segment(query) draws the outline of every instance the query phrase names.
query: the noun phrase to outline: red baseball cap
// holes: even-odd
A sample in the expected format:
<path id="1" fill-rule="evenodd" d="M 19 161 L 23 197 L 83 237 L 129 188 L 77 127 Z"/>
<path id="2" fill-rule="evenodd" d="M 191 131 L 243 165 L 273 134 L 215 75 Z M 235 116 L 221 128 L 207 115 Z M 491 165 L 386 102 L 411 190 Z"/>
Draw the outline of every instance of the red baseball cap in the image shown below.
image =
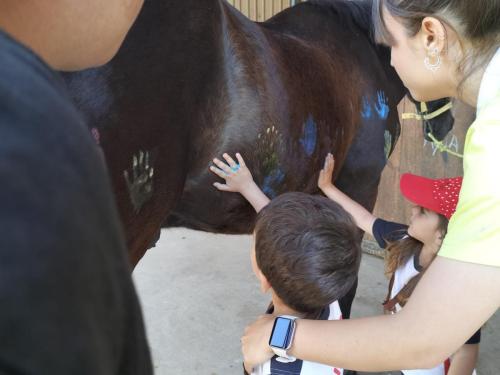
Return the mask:
<path id="1" fill-rule="evenodd" d="M 400 189 L 402 193 L 407 199 L 416 204 L 427 209 L 431 210 L 444 216 L 449 220 L 456 210 L 463 178 L 461 177 L 438 179 L 432 179 L 407 173 L 401 176 L 400 183 Z"/>

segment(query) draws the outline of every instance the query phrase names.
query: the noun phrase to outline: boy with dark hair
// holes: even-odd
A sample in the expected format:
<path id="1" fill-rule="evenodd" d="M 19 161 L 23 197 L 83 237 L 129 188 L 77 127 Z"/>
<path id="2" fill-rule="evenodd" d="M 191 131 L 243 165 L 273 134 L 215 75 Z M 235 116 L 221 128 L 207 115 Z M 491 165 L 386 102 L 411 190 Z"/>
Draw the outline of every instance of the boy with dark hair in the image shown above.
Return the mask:
<path id="1" fill-rule="evenodd" d="M 272 301 L 267 313 L 279 316 L 287 316 L 323 320 L 338 320 L 343 318 L 337 301 L 349 291 L 356 279 L 361 257 L 361 253 L 356 226 L 348 213 L 339 205 L 321 196 L 313 196 L 302 193 L 286 193 L 271 201 L 258 215 L 255 230 L 255 245 L 252 251 L 252 267 L 259 280 L 263 292 L 271 291 Z M 343 374 L 343 369 L 310 362 L 276 356 L 269 361 L 252 369 L 246 367 L 246 371 L 256 375 L 273 374 Z"/>
<path id="2" fill-rule="evenodd" d="M 241 192 L 259 212 L 254 233 L 255 245 L 252 251 L 252 267 L 259 280 L 263 292 L 271 291 L 272 303 L 267 313 L 278 316 L 276 326 L 276 333 L 273 337 L 279 338 L 278 325 L 280 319 L 294 323 L 296 317 L 323 320 L 338 320 L 343 318 L 337 301 L 349 291 L 356 279 L 361 257 L 358 230 L 352 218 L 341 206 L 327 198 L 300 193 L 290 193 L 284 194 L 271 201 L 257 188 L 242 158 L 238 155 L 239 165 L 226 170 L 211 168 L 226 180 L 225 190 Z M 253 375 L 284 374 L 338 374 L 344 374 L 342 369 L 311 362 L 301 361 L 287 355 L 286 348 L 274 346 L 272 337 L 270 345 L 277 355 L 267 362 L 252 369 L 245 365 L 245 370 Z M 293 330 L 287 333 L 293 336 Z"/>
<path id="3" fill-rule="evenodd" d="M 304 316 L 318 317 L 325 307 L 349 291 L 356 279 L 360 258 L 358 235 L 355 224 L 349 214 L 337 204 L 321 196 L 313 196 L 302 193 L 287 193 L 273 200 L 259 213 L 255 228 L 255 256 L 253 264 L 258 267 L 259 280 L 267 279 L 263 285 L 272 288 L 273 299 L 284 305 L 283 310 L 292 310 Z M 276 310 L 278 306 L 274 302 L 275 312 L 281 312 Z"/>

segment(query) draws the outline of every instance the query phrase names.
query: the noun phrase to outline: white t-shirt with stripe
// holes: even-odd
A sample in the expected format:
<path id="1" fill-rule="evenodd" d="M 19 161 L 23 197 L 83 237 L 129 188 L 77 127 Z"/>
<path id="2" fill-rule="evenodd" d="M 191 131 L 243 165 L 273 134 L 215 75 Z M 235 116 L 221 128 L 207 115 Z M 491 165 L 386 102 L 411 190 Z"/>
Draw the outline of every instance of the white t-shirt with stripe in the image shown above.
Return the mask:
<path id="1" fill-rule="evenodd" d="M 304 361 L 297 359 L 296 361 L 289 363 L 281 363 L 276 360 L 277 356 L 274 356 L 273 358 L 265 363 L 254 368 L 254 370 L 250 375 L 343 375 L 343 369 L 339 368 L 336 368 L 317 363 Z M 318 320 L 342 320 L 342 315 L 339 304 L 335 301 L 323 310 Z"/>

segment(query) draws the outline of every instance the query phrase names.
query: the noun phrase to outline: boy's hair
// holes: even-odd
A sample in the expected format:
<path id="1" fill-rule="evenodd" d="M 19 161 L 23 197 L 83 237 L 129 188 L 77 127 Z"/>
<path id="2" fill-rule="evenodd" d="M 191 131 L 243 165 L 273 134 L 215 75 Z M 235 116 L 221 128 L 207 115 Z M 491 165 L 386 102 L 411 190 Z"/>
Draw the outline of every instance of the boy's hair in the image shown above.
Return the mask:
<path id="1" fill-rule="evenodd" d="M 361 257 L 360 234 L 351 216 L 338 204 L 324 197 L 308 195 L 303 193 L 286 193 L 271 201 L 258 215 L 255 230 L 255 251 L 257 264 L 279 298 L 288 306 L 299 312 L 310 315 L 319 313 L 324 307 L 344 296 L 352 287 L 357 277 Z"/>

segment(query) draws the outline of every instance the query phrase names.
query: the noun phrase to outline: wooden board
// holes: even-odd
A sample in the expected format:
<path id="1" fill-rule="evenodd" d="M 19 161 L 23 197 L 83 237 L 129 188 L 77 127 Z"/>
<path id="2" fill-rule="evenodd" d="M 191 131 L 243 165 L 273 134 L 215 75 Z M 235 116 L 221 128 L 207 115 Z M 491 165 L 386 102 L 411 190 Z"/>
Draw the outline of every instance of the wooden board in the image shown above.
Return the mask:
<path id="1" fill-rule="evenodd" d="M 264 21 L 285 9 L 289 7 L 294 3 L 301 2 L 296 0 L 295 1 L 291 0 L 228 0 L 226 1 L 239 10 L 245 15 L 251 19 L 260 22 Z"/>
<path id="2" fill-rule="evenodd" d="M 430 143 L 424 140 L 421 121 L 403 120 L 401 136 L 395 150 L 391 156 L 383 173 L 380 185 L 378 198 L 374 213 L 379 217 L 393 221 L 406 222 L 410 214 L 411 204 L 402 197 L 399 190 L 399 178 L 404 173 L 411 173 L 433 178 L 451 177 L 463 175 L 462 159 L 440 152 Z M 462 154 L 467 130 L 474 118 L 474 109 L 456 101 L 453 111 L 455 118 L 455 123 L 454 127 L 443 142 L 454 151 Z M 414 112 L 414 105 L 405 99 L 399 106 L 400 115 L 403 111 Z"/>

